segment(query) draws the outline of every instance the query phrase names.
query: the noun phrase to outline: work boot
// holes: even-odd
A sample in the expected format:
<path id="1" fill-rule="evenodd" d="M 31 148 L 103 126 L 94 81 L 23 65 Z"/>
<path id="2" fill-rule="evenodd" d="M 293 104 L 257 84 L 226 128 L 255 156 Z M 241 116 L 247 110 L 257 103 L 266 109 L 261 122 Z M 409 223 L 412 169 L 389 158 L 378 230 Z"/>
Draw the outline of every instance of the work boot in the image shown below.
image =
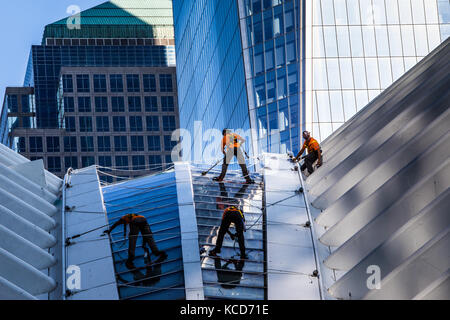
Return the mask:
<path id="1" fill-rule="evenodd" d="M 160 261 L 167 259 L 168 256 L 166 252 L 164 251 L 160 251 L 154 254 L 157 256 L 158 256 L 158 260 L 162 260 Z"/>
<path id="2" fill-rule="evenodd" d="M 214 249 L 210 251 L 209 250 L 209 255 L 212 256 L 218 256 L 216 255 L 221 253 L 221 250 L 216 248 Z"/>

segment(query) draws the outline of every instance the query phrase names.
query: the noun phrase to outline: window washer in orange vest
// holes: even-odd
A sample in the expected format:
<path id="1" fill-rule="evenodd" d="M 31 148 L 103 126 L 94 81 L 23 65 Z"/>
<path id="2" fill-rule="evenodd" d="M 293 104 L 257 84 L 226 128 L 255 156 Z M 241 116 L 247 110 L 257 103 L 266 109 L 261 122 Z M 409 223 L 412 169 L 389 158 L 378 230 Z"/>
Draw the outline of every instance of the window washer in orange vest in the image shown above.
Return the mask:
<path id="1" fill-rule="evenodd" d="M 209 256 L 217 256 L 221 251 L 222 246 L 225 234 L 228 232 L 231 223 L 234 223 L 236 230 L 236 235 L 238 238 L 241 259 L 247 259 L 248 257 L 246 254 L 244 232 L 246 232 L 245 223 L 245 217 L 242 211 L 236 206 L 228 206 L 224 211 L 221 224 L 216 242 L 215 248 L 209 252 Z"/>
<path id="2" fill-rule="evenodd" d="M 306 148 L 308 150 L 308 154 L 302 158 L 305 160 L 303 165 L 301 167 L 301 171 L 308 170 L 309 174 L 312 174 L 314 171 L 313 164 L 317 159 L 317 169 L 322 165 L 322 154 L 319 143 L 315 139 L 311 137 L 309 131 L 303 131 L 303 137 L 305 141 L 302 148 L 295 159 L 295 161 L 298 161 Z"/>
<path id="3" fill-rule="evenodd" d="M 158 249 L 155 242 L 149 225 L 145 217 L 141 215 L 133 214 L 126 214 L 119 219 L 110 229 L 104 232 L 109 234 L 118 226 L 122 224 L 124 225 L 124 239 L 126 236 L 126 226 L 129 225 L 130 226 L 129 239 L 128 258 L 126 262 L 126 267 L 130 269 L 134 269 L 136 268 L 133 263 L 135 256 L 135 251 L 137 239 L 140 231 L 143 238 L 143 242 L 142 246 L 149 259 L 150 255 L 148 249 L 145 245 L 148 245 L 152 251 L 152 253 L 160 257 L 159 260 L 163 260 L 168 257 L 165 252 Z"/>
<path id="4" fill-rule="evenodd" d="M 222 167 L 222 171 L 219 177 L 212 178 L 215 181 L 223 181 L 227 171 L 228 167 L 234 156 L 236 156 L 244 177 L 246 180 L 247 184 L 252 184 L 255 182 L 250 177 L 245 163 L 245 159 L 242 150 L 240 149 L 241 145 L 247 141 L 237 134 L 232 132 L 228 129 L 224 129 L 223 132 L 222 147 L 222 151 L 225 157 L 223 163 Z"/>

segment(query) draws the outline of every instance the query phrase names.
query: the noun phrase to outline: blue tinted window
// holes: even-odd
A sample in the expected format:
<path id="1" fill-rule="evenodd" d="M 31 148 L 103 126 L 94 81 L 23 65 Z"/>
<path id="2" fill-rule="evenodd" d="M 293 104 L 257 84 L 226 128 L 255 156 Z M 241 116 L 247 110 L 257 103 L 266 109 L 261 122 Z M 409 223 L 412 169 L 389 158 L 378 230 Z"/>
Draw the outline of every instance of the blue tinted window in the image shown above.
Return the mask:
<path id="1" fill-rule="evenodd" d="M 147 96 L 144 98 L 145 102 L 145 111 L 148 112 L 158 112 L 158 105 L 157 100 L 158 100 L 156 96 Z"/>
<path id="2" fill-rule="evenodd" d="M 173 149 L 177 144 L 177 143 L 178 142 L 170 140 L 173 138 L 170 136 L 164 136 L 164 150 L 167 151 L 172 151 Z"/>
<path id="3" fill-rule="evenodd" d="M 175 116 L 163 116 L 163 130 L 166 131 L 171 131 L 176 130 L 176 121 Z"/>
<path id="4" fill-rule="evenodd" d="M 123 79 L 122 75 L 110 75 L 110 82 L 111 92 L 115 93 L 119 92 L 123 92 Z"/>
<path id="5" fill-rule="evenodd" d="M 91 101 L 90 97 L 78 97 L 78 111 L 81 112 L 91 112 Z"/>
<path id="6" fill-rule="evenodd" d="M 80 136 L 81 148 L 81 152 L 94 152 L 94 140 L 92 136 L 88 137 L 85 136 L 81 137 Z"/>
<path id="7" fill-rule="evenodd" d="M 114 151 L 119 152 L 123 152 L 128 151 L 127 137 L 125 136 L 115 136 L 114 139 Z"/>
<path id="8" fill-rule="evenodd" d="M 73 79 L 72 75 L 63 75 L 63 91 L 66 93 L 72 93 L 73 91 Z"/>
<path id="9" fill-rule="evenodd" d="M 140 156 L 132 156 L 133 170 L 144 170 L 146 169 L 145 162 L 145 156 L 144 156 L 138 155 Z"/>
<path id="10" fill-rule="evenodd" d="M 130 125 L 130 131 L 133 132 L 139 132 L 143 131 L 143 126 L 142 117 L 140 116 L 131 116 L 129 117 Z"/>
<path id="11" fill-rule="evenodd" d="M 111 144 L 110 137 L 108 136 L 100 136 L 98 137 L 97 138 L 98 148 L 98 152 L 110 152 L 111 150 Z"/>
<path id="12" fill-rule="evenodd" d="M 163 92 L 173 92 L 173 88 L 172 75 L 170 74 L 161 74 L 160 77 L 160 91 Z"/>
<path id="13" fill-rule="evenodd" d="M 95 97 L 95 111 L 98 112 L 108 112 L 108 98 L 106 97 Z"/>
<path id="14" fill-rule="evenodd" d="M 165 112 L 174 112 L 175 110 L 174 101 L 174 97 L 172 96 L 165 96 L 161 97 L 161 103 L 162 111 Z"/>
<path id="15" fill-rule="evenodd" d="M 97 132 L 108 132 L 110 131 L 109 126 L 109 118 L 105 116 L 103 117 L 96 117 L 96 126 Z"/>
<path id="16" fill-rule="evenodd" d="M 113 119 L 113 128 L 114 132 L 125 132 L 126 130 L 126 118 L 123 116 L 114 116 Z"/>
<path id="17" fill-rule="evenodd" d="M 65 127 L 66 131 L 71 132 L 75 132 L 76 130 L 75 122 L 75 118 L 73 117 L 65 117 Z"/>
<path id="18" fill-rule="evenodd" d="M 148 136 L 148 151 L 161 151 L 161 145 L 160 136 Z"/>
<path id="19" fill-rule="evenodd" d="M 75 110 L 74 97 L 64 97 L 64 112 L 75 112 Z"/>
<path id="20" fill-rule="evenodd" d="M 47 158 L 48 164 L 48 170 L 53 173 L 60 173 L 61 169 L 61 161 L 60 157 L 49 157 Z"/>
<path id="21" fill-rule="evenodd" d="M 17 95 L 8 95 L 7 98 L 8 102 L 9 112 L 15 113 L 19 112 L 18 107 L 18 99 Z"/>
<path id="22" fill-rule="evenodd" d="M 47 146 L 47 152 L 60 152 L 60 142 L 59 137 L 48 137 L 46 138 Z"/>
<path id="23" fill-rule="evenodd" d="M 133 75 L 127 75 L 127 88 L 128 92 L 140 92 L 140 88 L 139 75 L 135 74 L 131 74 Z"/>
<path id="24" fill-rule="evenodd" d="M 64 137 L 64 152 L 77 152 L 77 141 L 76 137 Z"/>
<path id="25" fill-rule="evenodd" d="M 79 117 L 80 132 L 91 132 L 93 131 L 92 126 L 92 117 L 91 117 L 81 116 L 83 117 Z"/>
<path id="26" fill-rule="evenodd" d="M 90 86 L 89 75 L 78 75 L 76 76 L 77 80 L 77 91 L 83 93 L 90 92 Z"/>
<path id="27" fill-rule="evenodd" d="M 132 151 L 144 151 L 144 137 L 142 136 L 131 136 L 131 147 Z"/>
<path id="28" fill-rule="evenodd" d="M 106 92 L 107 90 L 106 79 L 106 75 L 95 75 L 93 76 L 94 88 L 94 92 Z"/>
<path id="29" fill-rule="evenodd" d="M 129 168 L 128 156 L 116 156 L 115 159 L 116 164 L 115 166 L 116 168 L 124 170 L 128 170 Z"/>
<path id="30" fill-rule="evenodd" d="M 143 77 L 144 92 L 156 92 L 156 78 L 154 74 L 144 74 Z"/>
<path id="31" fill-rule="evenodd" d="M 146 119 L 147 127 L 147 131 L 158 131 L 160 130 L 159 121 L 159 117 L 157 116 L 147 116 Z"/>
<path id="32" fill-rule="evenodd" d="M 141 104 L 141 99 L 140 97 L 136 97 L 132 96 L 134 97 L 128 97 L 128 102 L 129 112 L 140 112 L 142 111 Z"/>
<path id="33" fill-rule="evenodd" d="M 124 97 L 113 97 L 111 98 L 112 112 L 125 112 L 125 108 Z"/>
<path id="34" fill-rule="evenodd" d="M 160 155 L 150 155 L 149 158 L 149 164 L 150 170 L 159 171 L 157 170 L 162 170 L 162 159 Z"/>

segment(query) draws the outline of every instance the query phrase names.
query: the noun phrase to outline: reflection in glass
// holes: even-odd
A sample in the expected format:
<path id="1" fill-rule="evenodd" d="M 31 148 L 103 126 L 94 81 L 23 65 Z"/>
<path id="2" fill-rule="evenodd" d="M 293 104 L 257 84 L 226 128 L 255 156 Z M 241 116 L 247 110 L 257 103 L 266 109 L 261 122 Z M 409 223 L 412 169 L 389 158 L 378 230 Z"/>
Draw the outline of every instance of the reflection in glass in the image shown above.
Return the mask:
<path id="1" fill-rule="evenodd" d="M 363 57 L 364 55 L 362 39 L 361 27 L 359 26 L 350 26 L 349 28 L 350 34 L 350 38 L 352 54 L 353 57 Z"/>

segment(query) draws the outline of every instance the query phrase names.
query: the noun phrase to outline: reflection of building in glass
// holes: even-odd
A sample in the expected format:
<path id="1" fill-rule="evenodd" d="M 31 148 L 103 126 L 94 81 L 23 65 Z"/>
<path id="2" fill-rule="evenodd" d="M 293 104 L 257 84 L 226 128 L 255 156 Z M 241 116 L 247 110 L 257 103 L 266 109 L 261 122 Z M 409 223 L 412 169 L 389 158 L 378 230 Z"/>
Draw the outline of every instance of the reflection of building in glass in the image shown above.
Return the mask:
<path id="1" fill-rule="evenodd" d="M 43 158 L 47 169 L 60 177 L 70 168 L 80 168 L 96 164 L 103 167 L 117 167 L 118 171 L 109 174 L 123 176 L 137 176 L 149 171 L 160 170 L 172 163 L 171 154 L 174 144 L 171 140 L 172 132 L 179 127 L 172 11 L 171 1 L 163 0 L 149 4 L 136 1 L 114 0 L 81 12 L 81 29 L 67 29 L 66 18 L 46 26 L 42 44 L 32 47 L 23 90 L 32 90 L 33 111 L 32 115 L 33 125 L 23 122 L 22 118 L 10 118 L 9 130 L 14 138 L 12 148 L 33 160 Z M 19 100 L 18 106 L 22 104 L 21 95 L 10 97 Z M 102 177 L 109 182 L 113 181 L 112 176 Z M 17 117 L 10 108 L 10 117 Z"/>
<path id="2" fill-rule="evenodd" d="M 226 127 L 256 130 L 257 136 L 253 137 L 254 146 L 270 152 L 298 151 L 301 141 L 298 133 L 307 128 L 319 140 L 323 140 L 332 132 L 424 57 L 450 34 L 450 6 L 447 0 L 314 0 L 310 1 L 252 0 L 240 0 L 236 2 L 206 1 L 188 2 L 184 1 L 174 1 L 174 10 L 181 120 L 181 127 L 187 129 L 194 135 L 194 121 L 203 121 L 203 127 L 220 129 Z"/>
<path id="3" fill-rule="evenodd" d="M 306 44 L 304 63 L 306 72 L 305 83 L 305 98 L 306 126 L 317 139 L 323 140 L 424 57 L 450 35 L 450 5 L 448 1 L 434 0 L 317 0 L 305 2 Z"/>

